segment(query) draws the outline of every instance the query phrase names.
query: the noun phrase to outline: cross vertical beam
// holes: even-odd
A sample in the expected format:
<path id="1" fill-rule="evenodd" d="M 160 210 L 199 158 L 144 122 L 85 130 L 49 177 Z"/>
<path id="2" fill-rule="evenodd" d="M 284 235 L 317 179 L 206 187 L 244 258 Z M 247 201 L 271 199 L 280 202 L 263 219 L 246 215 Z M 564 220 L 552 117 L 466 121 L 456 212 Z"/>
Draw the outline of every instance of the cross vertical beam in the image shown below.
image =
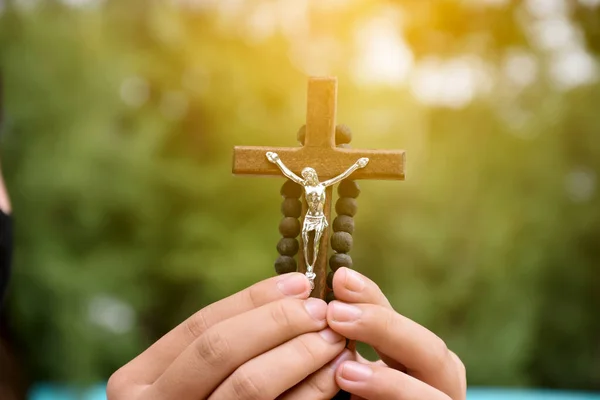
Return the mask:
<path id="1" fill-rule="evenodd" d="M 310 78 L 308 85 L 306 129 L 304 147 L 335 148 L 335 129 L 337 94 L 337 80 L 330 78 Z"/>
<path id="2" fill-rule="evenodd" d="M 308 84 L 306 125 L 304 148 L 335 148 L 335 131 L 337 96 L 337 80 L 333 78 L 310 78 Z M 314 265 L 316 276 L 314 283 L 316 288 L 310 293 L 312 297 L 325 299 L 327 292 L 326 283 L 329 247 L 330 227 L 322 233 L 319 246 L 320 250 Z M 331 221 L 331 208 L 333 191 L 330 186 L 326 191 L 326 201 L 323 212 L 327 221 Z M 304 242 L 300 240 L 299 272 L 306 273 L 306 263 L 304 259 Z M 303 196 L 303 220 L 306 215 L 307 205 Z M 309 249 L 309 257 L 313 249 Z"/>

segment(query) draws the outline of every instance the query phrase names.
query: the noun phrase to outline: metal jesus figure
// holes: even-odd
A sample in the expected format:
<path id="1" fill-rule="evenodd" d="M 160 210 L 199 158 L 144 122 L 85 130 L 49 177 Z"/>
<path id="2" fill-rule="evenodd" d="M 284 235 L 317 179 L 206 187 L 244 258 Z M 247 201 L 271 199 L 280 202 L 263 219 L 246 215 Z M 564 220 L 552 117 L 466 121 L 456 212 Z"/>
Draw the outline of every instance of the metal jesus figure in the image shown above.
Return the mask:
<path id="1" fill-rule="evenodd" d="M 283 164 L 277 153 L 271 152 L 267 152 L 266 157 L 272 163 L 277 165 L 285 176 L 296 183 L 302 185 L 305 191 L 305 197 L 307 204 L 307 212 L 305 216 L 302 231 L 302 237 L 304 245 L 304 257 L 306 264 L 306 274 L 311 284 L 311 286 L 314 290 L 314 280 L 316 276 L 314 272 L 314 266 L 317 258 L 321 236 L 329 224 L 323 211 L 326 199 L 325 189 L 329 186 L 336 184 L 347 178 L 355 171 L 360 168 L 364 168 L 368 163 L 369 159 L 365 157 L 361 158 L 343 173 L 335 177 L 323 182 L 319 182 L 317 172 L 312 168 L 308 167 L 303 169 L 301 173 L 302 178 L 298 176 Z M 309 235 L 310 231 L 314 231 L 312 262 L 309 263 L 308 255 Z"/>

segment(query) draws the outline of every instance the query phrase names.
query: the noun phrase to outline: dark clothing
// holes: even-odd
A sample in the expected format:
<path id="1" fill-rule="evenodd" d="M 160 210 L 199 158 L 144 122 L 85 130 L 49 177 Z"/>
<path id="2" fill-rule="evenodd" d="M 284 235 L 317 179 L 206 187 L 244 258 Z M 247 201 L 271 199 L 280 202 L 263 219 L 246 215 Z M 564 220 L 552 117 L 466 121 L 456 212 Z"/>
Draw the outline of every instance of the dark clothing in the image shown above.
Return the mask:
<path id="1" fill-rule="evenodd" d="M 12 242 L 13 238 L 12 231 L 12 220 L 9 216 L 0 211 L 0 308 L 1 308 L 5 295 L 10 275 L 11 269 L 12 247 Z"/>

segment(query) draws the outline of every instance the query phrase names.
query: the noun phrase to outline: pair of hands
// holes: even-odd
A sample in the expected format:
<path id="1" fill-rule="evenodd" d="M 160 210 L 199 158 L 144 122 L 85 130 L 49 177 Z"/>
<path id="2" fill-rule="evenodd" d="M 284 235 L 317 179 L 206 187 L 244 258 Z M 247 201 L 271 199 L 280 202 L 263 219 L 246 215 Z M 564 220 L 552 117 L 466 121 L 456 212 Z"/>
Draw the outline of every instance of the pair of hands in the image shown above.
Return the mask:
<path id="1" fill-rule="evenodd" d="M 342 268 L 334 275 L 333 286 L 337 299 L 328 305 L 321 300 L 309 298 L 310 288 L 307 278 L 297 272 L 265 280 L 199 311 L 167 334 L 136 358 L 116 372 L 109 381 L 107 391 L 109 400 L 196 400 L 254 399 L 313 400 L 330 399 L 341 389 L 351 393 L 353 399 L 450 400 L 464 400 L 466 395 L 465 369 L 458 357 L 448 349 L 442 340 L 425 328 L 395 312 L 376 284 L 356 271 Z M 364 342 L 375 348 L 382 359 L 374 363 L 345 348 L 345 338 Z"/>

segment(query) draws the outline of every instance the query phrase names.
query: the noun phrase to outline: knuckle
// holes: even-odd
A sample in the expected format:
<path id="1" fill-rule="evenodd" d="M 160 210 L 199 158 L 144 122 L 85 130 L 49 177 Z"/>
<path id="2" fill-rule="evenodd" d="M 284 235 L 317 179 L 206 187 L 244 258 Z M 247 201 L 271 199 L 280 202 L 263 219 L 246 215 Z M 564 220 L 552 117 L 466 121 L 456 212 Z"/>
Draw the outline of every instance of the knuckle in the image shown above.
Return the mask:
<path id="1" fill-rule="evenodd" d="M 244 368 L 240 368 L 231 376 L 231 382 L 233 393 L 235 394 L 235 398 L 253 400 L 260 400 L 265 393 L 261 381 L 260 377 L 255 374 L 252 374 Z"/>
<path id="2" fill-rule="evenodd" d="M 207 331 L 209 327 L 206 314 L 208 309 L 203 309 L 193 315 L 184 322 L 185 326 L 187 331 L 188 331 L 192 338 L 196 338 L 200 337 L 203 333 Z"/>
<path id="3" fill-rule="evenodd" d="M 451 358 L 452 358 L 456 366 L 457 370 L 458 377 L 458 381 L 460 384 L 460 394 L 462 400 L 466 395 L 467 384 L 466 373 L 466 368 L 464 364 L 460 358 L 454 352 L 450 351 Z"/>
<path id="4" fill-rule="evenodd" d="M 459 373 L 463 376 L 467 375 L 466 374 L 466 368 L 464 364 L 460 358 L 454 352 L 450 351 L 449 352 L 451 357 L 455 363 L 458 369 Z"/>
<path id="5" fill-rule="evenodd" d="M 271 318 L 275 323 L 277 327 L 284 328 L 289 328 L 294 326 L 293 318 L 290 314 L 293 309 L 291 306 L 293 302 L 287 300 L 283 300 L 273 303 L 271 310 Z"/>
<path id="6" fill-rule="evenodd" d="M 260 300 L 262 292 L 259 288 L 258 285 L 254 285 L 247 289 L 246 291 L 246 298 L 249 304 L 250 304 L 252 308 L 256 308 L 261 306 L 263 302 L 261 301 Z"/>
<path id="7" fill-rule="evenodd" d="M 128 384 L 127 375 L 120 369 L 112 374 L 109 379 L 107 383 L 106 393 L 108 400 L 117 400 L 121 398 L 121 396 Z"/>
<path id="8" fill-rule="evenodd" d="M 383 323 L 383 330 L 386 334 L 391 332 L 395 332 L 398 328 L 398 318 L 396 314 L 396 313 L 391 310 L 386 309 L 382 308 L 384 315 L 382 319 Z"/>
<path id="9" fill-rule="evenodd" d="M 197 339 L 195 347 L 198 354 L 198 357 L 212 367 L 219 367 L 227 364 L 231 351 L 230 345 L 224 337 L 216 331 L 209 330 L 198 339 Z"/>
<path id="10" fill-rule="evenodd" d="M 319 357 L 320 352 L 311 344 L 310 339 L 310 335 L 304 335 L 298 337 L 292 341 L 294 352 L 304 359 L 303 365 L 309 365 L 313 367 L 320 366 Z"/>
<path id="11" fill-rule="evenodd" d="M 316 374 L 307 381 L 307 385 L 308 384 L 311 391 L 317 395 L 317 398 L 323 398 L 332 396 L 332 392 L 335 390 L 335 386 L 331 383 L 335 382 L 331 378 L 327 377 L 328 379 L 324 376 L 320 374 Z"/>
<path id="12" fill-rule="evenodd" d="M 430 364 L 433 369 L 437 369 L 445 367 L 450 359 L 450 352 L 445 342 L 440 338 L 436 336 L 431 345 L 431 357 Z"/>

